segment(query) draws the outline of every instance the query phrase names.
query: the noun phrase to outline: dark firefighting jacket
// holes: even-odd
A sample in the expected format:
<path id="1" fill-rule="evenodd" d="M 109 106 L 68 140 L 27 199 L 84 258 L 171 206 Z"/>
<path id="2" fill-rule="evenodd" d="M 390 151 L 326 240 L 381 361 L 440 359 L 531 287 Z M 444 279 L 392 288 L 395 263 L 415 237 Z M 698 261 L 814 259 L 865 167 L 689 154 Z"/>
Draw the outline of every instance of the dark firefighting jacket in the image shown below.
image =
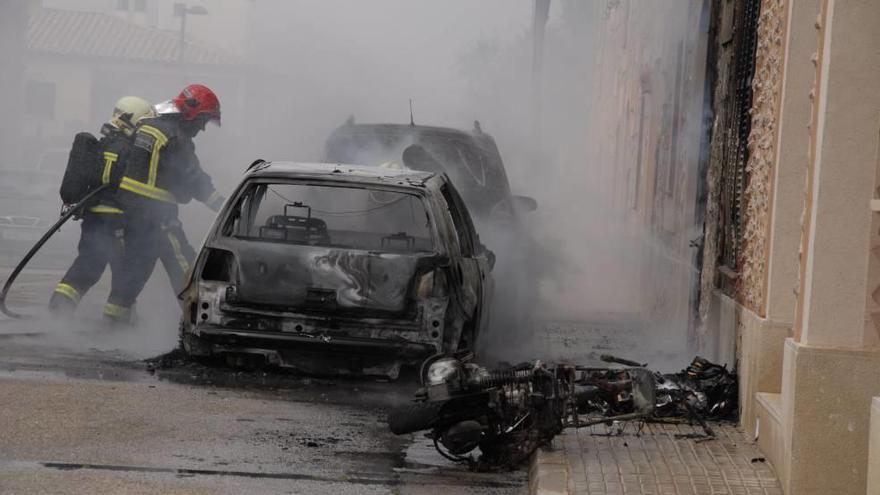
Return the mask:
<path id="1" fill-rule="evenodd" d="M 128 215 L 143 215 L 160 220 L 176 217 L 178 204 L 184 204 L 194 199 L 201 201 L 214 210 L 218 210 L 223 198 L 215 190 L 210 176 L 202 170 L 195 152 L 195 147 L 191 137 L 181 131 L 179 114 L 169 114 L 141 120 L 136 130 L 126 169 L 120 183 L 117 198 Z"/>
<path id="2" fill-rule="evenodd" d="M 102 136 L 99 142 L 103 159 L 101 174 L 101 184 L 110 184 L 110 186 L 97 194 L 88 208 L 88 212 L 97 213 L 122 214 L 122 210 L 116 198 L 116 190 L 124 173 L 127 159 L 132 139 L 116 127 L 105 123 L 100 130 Z"/>

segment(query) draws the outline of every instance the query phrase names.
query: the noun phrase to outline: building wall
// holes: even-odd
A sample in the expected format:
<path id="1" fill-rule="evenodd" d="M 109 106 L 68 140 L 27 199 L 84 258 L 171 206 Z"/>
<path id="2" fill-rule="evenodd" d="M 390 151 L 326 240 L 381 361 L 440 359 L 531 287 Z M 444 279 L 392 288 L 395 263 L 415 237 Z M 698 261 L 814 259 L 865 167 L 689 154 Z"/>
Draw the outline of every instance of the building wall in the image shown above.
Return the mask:
<path id="1" fill-rule="evenodd" d="M 716 298 L 731 298 L 744 311 L 751 313 L 742 317 L 746 321 L 767 317 L 768 282 L 772 209 L 778 153 L 789 0 L 760 0 L 753 49 L 749 43 L 747 19 L 743 15 L 745 3 L 728 0 L 715 0 L 713 13 L 714 79 L 712 108 L 713 122 L 708 171 L 706 178 L 708 188 L 701 283 L 700 324 L 697 334 L 698 349 L 711 348 L 715 343 L 741 338 L 740 334 L 728 335 L 730 325 L 720 325 L 717 316 L 709 313 L 724 305 L 713 302 Z M 749 128 L 743 158 L 737 158 L 742 119 L 742 110 L 748 111 L 745 123 Z M 750 95 L 739 90 L 745 67 L 753 70 Z M 739 225 L 732 229 L 730 211 L 738 200 Z M 794 282 L 789 287 L 776 290 L 788 294 L 792 309 Z M 784 246 L 791 251 L 781 255 L 795 259 L 794 244 L 790 242 Z M 735 250 L 734 262 L 731 267 L 729 256 L 731 241 Z M 730 182 L 743 180 L 742 193 Z M 806 168 L 806 156 L 797 167 Z M 793 313 L 781 320 L 791 321 Z M 740 340 L 736 350 L 741 351 L 743 347 Z M 740 351 L 736 361 L 744 359 Z M 783 217 L 782 221 L 791 222 L 791 218 Z"/>
<path id="2" fill-rule="evenodd" d="M 47 103 L 51 108 L 42 109 L 26 108 L 24 114 L 24 136 L 30 154 L 46 148 L 69 146 L 74 134 L 86 129 L 91 116 L 92 70 L 84 64 L 58 59 L 50 59 L 30 58 L 25 71 L 25 92 L 32 91 L 36 85 L 44 85 L 52 91 L 54 104 Z"/>
<path id="3" fill-rule="evenodd" d="M 0 6 L 0 73 L 0 114 L 8 116 L 21 115 L 23 110 L 24 51 L 28 13 L 27 5 L 20 2 L 3 2 Z M 6 118 L 0 125 L 0 147 L 3 151 L 3 155 L 0 159 L 0 169 L 13 166 L 20 160 L 20 144 L 22 136 L 20 125 L 12 118 Z"/>
<path id="4" fill-rule="evenodd" d="M 706 196 L 702 260 L 700 276 L 699 324 L 694 335 L 696 351 L 705 354 L 711 354 L 720 348 L 730 348 L 729 343 L 734 341 L 736 325 L 726 321 L 720 309 L 735 305 L 736 300 L 724 301 L 724 293 L 730 293 L 731 284 L 735 292 L 736 274 L 722 263 L 729 226 L 725 224 L 725 215 L 732 199 L 727 195 L 731 189 L 730 181 L 737 179 L 731 168 L 737 166 L 738 127 L 741 111 L 736 102 L 741 96 L 737 90 L 739 58 L 747 56 L 740 40 L 745 34 L 746 28 L 740 24 L 743 15 L 741 11 L 745 3 L 732 0 L 713 0 L 710 33 L 711 53 L 709 63 L 711 74 L 711 110 L 712 119 L 707 169 L 705 178 Z"/>
<path id="5" fill-rule="evenodd" d="M 766 297 L 766 284 L 773 169 L 775 161 L 782 82 L 788 0 L 762 0 L 755 59 L 755 74 L 753 82 L 752 117 L 751 129 L 748 142 L 749 158 L 747 168 L 748 180 L 745 192 L 743 247 L 740 253 L 740 274 L 737 296 L 738 301 L 752 311 L 765 317 Z"/>
<path id="6" fill-rule="evenodd" d="M 743 303 L 739 316 L 743 329 L 741 380 L 742 422 L 750 432 L 760 417 L 760 446 L 779 474 L 786 495 L 827 493 L 860 495 L 873 488 L 869 449 L 870 400 L 880 390 L 874 378 L 880 369 L 880 340 L 875 327 L 880 311 L 879 215 L 871 199 L 877 199 L 880 174 L 878 155 L 878 95 L 875 89 L 880 78 L 877 23 L 880 18 L 880 4 L 872 0 L 789 0 L 781 2 L 763 0 L 756 56 L 749 152 L 745 235 L 750 246 L 741 252 L 740 267 L 753 273 L 740 279 L 734 296 Z M 795 285 L 790 263 L 800 258 L 797 308 L 792 312 L 791 287 Z M 791 240 L 798 235 L 791 223 L 803 225 L 800 252 Z M 762 231 L 773 236 L 761 250 L 754 243 Z M 780 361 L 779 343 L 787 334 L 794 313 L 793 338 L 786 339 Z M 785 53 L 781 76 L 775 72 L 779 53 Z M 802 121 L 811 112 L 809 132 Z M 785 268 L 773 275 L 775 265 Z"/>
<path id="7" fill-rule="evenodd" d="M 702 215 L 698 213 L 698 180 L 701 168 L 701 141 L 705 125 L 703 103 L 706 69 L 708 3 L 701 0 L 673 3 L 656 0 L 614 0 L 595 3 L 594 15 L 601 19 L 598 25 L 599 62 L 594 78 L 596 101 L 592 114 L 601 171 L 596 183 L 610 186 L 601 191 L 614 221 L 611 227 L 625 239 L 624 246 L 636 246 L 635 262 L 622 263 L 616 272 L 632 286 L 630 306 L 651 324 L 653 335 L 666 351 L 681 352 L 688 348 L 688 329 L 693 313 L 693 296 L 697 272 L 694 241 L 699 242 Z M 662 11 L 663 22 L 656 22 Z"/>

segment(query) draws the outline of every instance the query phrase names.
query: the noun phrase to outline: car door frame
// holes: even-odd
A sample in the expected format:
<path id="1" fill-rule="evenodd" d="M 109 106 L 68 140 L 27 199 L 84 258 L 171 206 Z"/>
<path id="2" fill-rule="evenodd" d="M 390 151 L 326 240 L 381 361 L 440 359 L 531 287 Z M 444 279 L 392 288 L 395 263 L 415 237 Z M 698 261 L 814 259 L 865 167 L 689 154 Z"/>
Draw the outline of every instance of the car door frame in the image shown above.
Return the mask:
<path id="1" fill-rule="evenodd" d="M 468 209 L 463 199 L 450 179 L 444 174 L 444 180 L 439 189 L 453 226 L 453 233 L 457 246 L 456 256 L 450 267 L 453 272 L 453 278 L 458 284 L 459 304 L 467 319 L 462 323 L 462 331 L 468 330 L 464 327 L 471 323 L 474 332 L 470 344 L 472 349 L 482 332 L 488 325 L 489 310 L 485 306 L 490 299 L 492 286 L 490 277 L 491 265 L 485 248 L 481 243 Z"/>

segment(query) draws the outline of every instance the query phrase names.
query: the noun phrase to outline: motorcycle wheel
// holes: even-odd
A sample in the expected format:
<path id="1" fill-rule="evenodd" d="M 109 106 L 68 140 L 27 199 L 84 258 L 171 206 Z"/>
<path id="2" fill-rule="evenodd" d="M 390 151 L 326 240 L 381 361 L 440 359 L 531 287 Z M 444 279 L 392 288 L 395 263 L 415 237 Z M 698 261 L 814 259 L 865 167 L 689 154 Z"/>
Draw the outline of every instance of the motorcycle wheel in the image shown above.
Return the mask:
<path id="1" fill-rule="evenodd" d="M 397 435 L 415 432 L 432 428 L 438 419 L 445 402 L 440 401 L 425 401 L 407 404 L 393 409 L 389 414 L 387 419 L 390 430 Z"/>

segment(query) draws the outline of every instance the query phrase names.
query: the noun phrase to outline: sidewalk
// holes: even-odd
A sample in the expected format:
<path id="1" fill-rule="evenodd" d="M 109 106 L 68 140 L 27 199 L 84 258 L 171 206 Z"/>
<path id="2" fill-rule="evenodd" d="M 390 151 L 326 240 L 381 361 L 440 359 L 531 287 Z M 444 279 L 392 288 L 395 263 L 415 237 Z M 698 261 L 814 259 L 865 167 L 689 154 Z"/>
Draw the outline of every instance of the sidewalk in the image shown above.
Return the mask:
<path id="1" fill-rule="evenodd" d="M 597 426 L 567 431 L 555 439 L 551 447 L 542 449 L 533 457 L 530 473 L 530 494 L 624 495 L 783 495 L 771 466 L 766 462 L 754 443 L 749 441 L 734 425 L 712 425 L 717 437 L 713 441 L 687 437 L 702 434 L 702 429 L 684 424 L 646 424 L 639 435 L 637 423 L 630 423 L 620 435 L 615 427 Z"/>

